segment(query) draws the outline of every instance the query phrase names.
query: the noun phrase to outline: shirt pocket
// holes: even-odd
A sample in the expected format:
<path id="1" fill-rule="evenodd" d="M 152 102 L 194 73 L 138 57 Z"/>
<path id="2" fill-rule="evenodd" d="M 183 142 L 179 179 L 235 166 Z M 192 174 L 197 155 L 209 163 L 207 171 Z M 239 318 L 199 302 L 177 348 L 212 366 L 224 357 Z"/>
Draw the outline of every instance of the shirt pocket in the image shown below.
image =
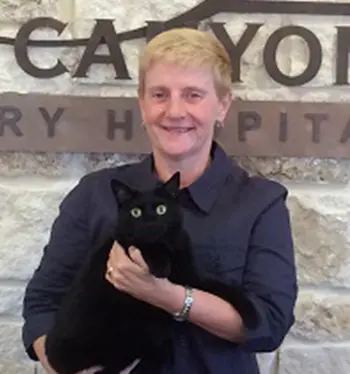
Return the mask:
<path id="1" fill-rule="evenodd" d="M 226 283 L 235 283 L 242 284 L 244 271 L 246 263 L 246 254 L 247 250 L 244 248 L 228 244 L 228 245 L 223 244 L 219 245 L 211 245 L 196 243 L 194 246 L 194 257 L 197 269 L 198 272 L 201 278 L 209 277 L 213 277 Z"/>

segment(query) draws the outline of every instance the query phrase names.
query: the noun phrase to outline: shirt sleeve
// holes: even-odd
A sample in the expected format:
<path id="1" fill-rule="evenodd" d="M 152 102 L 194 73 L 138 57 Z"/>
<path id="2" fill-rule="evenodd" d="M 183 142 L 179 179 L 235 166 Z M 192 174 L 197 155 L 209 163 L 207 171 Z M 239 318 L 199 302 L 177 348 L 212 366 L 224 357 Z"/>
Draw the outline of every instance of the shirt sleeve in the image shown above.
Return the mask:
<path id="1" fill-rule="evenodd" d="M 62 297 L 69 287 L 76 271 L 83 258 L 90 249 L 91 243 L 89 239 L 88 222 L 89 191 L 85 176 L 67 195 L 60 205 L 58 215 L 53 224 L 48 243 L 44 248 L 43 254 L 39 264 L 28 283 L 25 291 L 22 314 L 24 321 L 22 332 L 22 338 L 26 352 L 31 359 L 37 361 L 38 359 L 33 349 L 33 342 L 41 336 L 46 334 L 52 324 Z"/>
<path id="2" fill-rule="evenodd" d="M 247 257 L 247 264 L 244 279 L 244 286 L 248 293 L 249 300 L 253 305 L 258 317 L 258 323 L 254 328 L 245 326 L 245 332 L 246 340 L 243 346 L 246 350 L 257 352 L 268 352 L 277 349 L 280 345 L 294 322 L 294 308 L 297 296 L 297 282 L 293 243 L 289 213 L 285 202 L 287 193 L 284 189 L 263 211 L 254 225 Z"/>

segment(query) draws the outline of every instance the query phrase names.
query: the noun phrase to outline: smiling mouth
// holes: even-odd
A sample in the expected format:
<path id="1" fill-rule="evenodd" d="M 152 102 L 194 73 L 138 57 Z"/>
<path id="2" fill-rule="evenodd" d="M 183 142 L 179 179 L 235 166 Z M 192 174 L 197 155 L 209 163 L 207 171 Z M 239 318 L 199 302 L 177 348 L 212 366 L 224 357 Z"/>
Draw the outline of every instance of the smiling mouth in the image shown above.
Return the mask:
<path id="1" fill-rule="evenodd" d="M 160 126 L 162 129 L 170 133 L 178 133 L 180 134 L 187 133 L 193 130 L 195 128 L 193 127 L 185 127 L 187 128 L 181 127 L 172 127 Z"/>

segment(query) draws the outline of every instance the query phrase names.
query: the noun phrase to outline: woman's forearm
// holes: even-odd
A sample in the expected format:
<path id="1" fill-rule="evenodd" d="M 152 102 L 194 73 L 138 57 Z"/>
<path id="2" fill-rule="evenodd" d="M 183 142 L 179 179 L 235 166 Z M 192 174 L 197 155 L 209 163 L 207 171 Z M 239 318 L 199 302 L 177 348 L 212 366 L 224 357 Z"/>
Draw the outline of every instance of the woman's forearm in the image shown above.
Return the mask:
<path id="1" fill-rule="evenodd" d="M 237 311 L 227 302 L 214 295 L 198 290 L 194 290 L 193 294 L 194 300 L 189 316 L 189 320 L 217 336 L 235 343 L 242 343 L 244 339 L 243 321 Z"/>
<path id="2" fill-rule="evenodd" d="M 244 328 L 242 319 L 236 310 L 227 302 L 216 296 L 200 290 L 194 289 L 193 294 L 194 300 L 189 315 L 189 321 L 201 327 L 211 333 L 226 340 L 236 343 L 240 343 L 244 342 Z M 163 284 L 162 290 L 156 294 L 150 302 L 172 314 L 179 311 L 183 305 L 185 297 L 185 291 L 184 287 L 172 284 Z"/>

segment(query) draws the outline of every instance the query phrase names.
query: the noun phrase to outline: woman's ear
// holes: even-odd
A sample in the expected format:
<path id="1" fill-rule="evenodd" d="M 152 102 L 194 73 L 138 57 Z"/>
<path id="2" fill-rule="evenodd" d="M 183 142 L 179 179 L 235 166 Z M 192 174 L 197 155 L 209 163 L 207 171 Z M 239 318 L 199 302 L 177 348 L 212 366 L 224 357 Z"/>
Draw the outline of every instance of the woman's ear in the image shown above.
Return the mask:
<path id="1" fill-rule="evenodd" d="M 225 119 L 229 110 L 233 99 L 232 100 L 232 95 L 231 91 L 228 91 L 227 93 L 222 96 L 219 100 L 219 111 L 217 120 L 220 122 L 224 122 Z"/>
<path id="2" fill-rule="evenodd" d="M 145 120 L 144 115 L 144 94 L 143 90 L 139 87 L 138 88 L 138 102 L 141 115 L 142 122 L 146 121 Z"/>

